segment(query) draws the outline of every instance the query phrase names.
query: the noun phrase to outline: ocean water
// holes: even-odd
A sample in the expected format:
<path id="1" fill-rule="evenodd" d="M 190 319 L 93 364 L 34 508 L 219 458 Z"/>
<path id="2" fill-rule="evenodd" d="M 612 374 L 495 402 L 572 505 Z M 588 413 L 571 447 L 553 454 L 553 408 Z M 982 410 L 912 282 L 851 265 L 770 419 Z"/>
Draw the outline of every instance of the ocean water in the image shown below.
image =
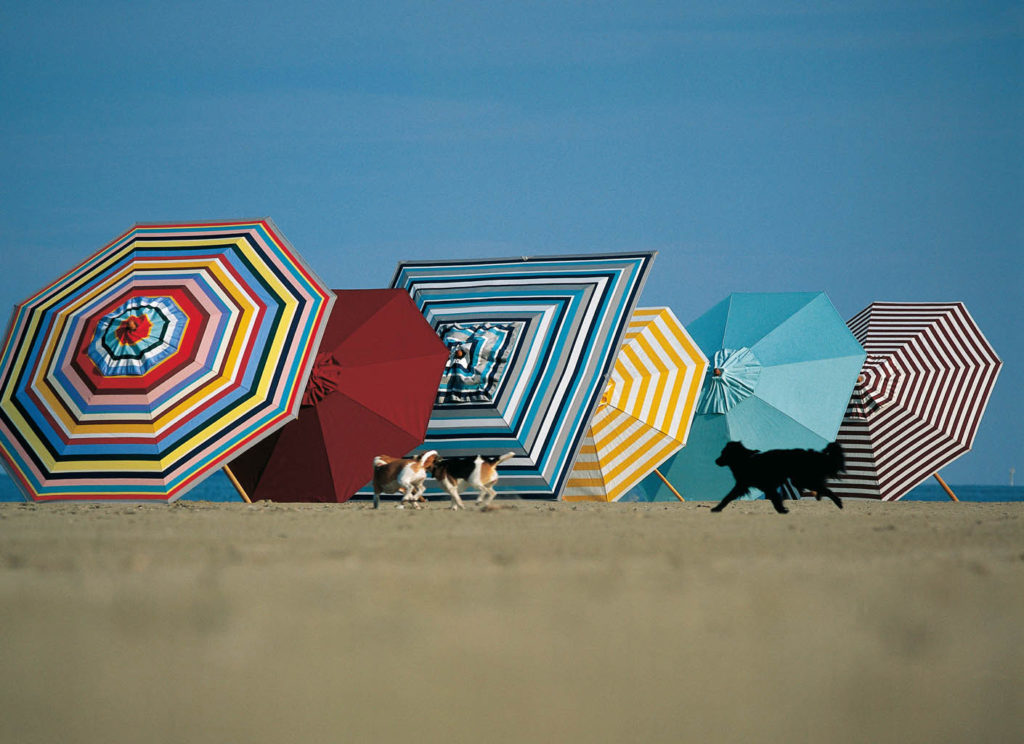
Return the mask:
<path id="1" fill-rule="evenodd" d="M 1024 486 L 962 485 L 949 485 L 960 501 L 989 502 L 1024 501 Z M 926 501 L 951 501 L 945 491 L 932 479 L 931 483 L 927 482 L 916 487 L 901 500 Z"/>
<path id="2" fill-rule="evenodd" d="M 953 491 L 962 502 L 991 502 L 1024 501 L 1024 486 L 960 485 L 950 485 Z M 226 476 L 221 471 L 209 477 L 182 498 L 186 501 L 238 502 L 243 501 Z M 913 489 L 903 500 L 914 501 L 949 501 L 948 497 L 939 485 L 932 480 Z M 0 469 L 0 502 L 21 502 L 25 500 L 18 488 L 4 472 Z"/>
<path id="3" fill-rule="evenodd" d="M 226 475 L 221 471 L 213 474 L 182 497 L 183 501 L 243 502 L 243 500 Z M 21 502 L 26 501 L 20 490 L 5 472 L 0 468 L 0 502 Z"/>

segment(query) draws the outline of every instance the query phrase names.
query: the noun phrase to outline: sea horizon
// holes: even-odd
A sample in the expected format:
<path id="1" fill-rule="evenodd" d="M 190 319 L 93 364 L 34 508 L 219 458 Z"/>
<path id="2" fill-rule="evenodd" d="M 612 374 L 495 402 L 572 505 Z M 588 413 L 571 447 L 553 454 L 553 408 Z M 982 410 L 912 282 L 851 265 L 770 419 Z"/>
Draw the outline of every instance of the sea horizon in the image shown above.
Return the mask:
<path id="1" fill-rule="evenodd" d="M 1024 485 L 948 484 L 959 500 L 967 502 L 1013 502 L 1024 501 Z M 224 473 L 220 471 L 212 475 L 181 497 L 181 501 L 201 501 L 227 503 L 244 501 Z M 901 501 L 950 501 L 949 497 L 939 484 L 930 480 L 915 487 Z M 26 500 L 20 490 L 6 472 L 0 469 L 0 503 L 25 503 Z M 691 499 L 697 501 L 712 501 L 716 499 Z"/>

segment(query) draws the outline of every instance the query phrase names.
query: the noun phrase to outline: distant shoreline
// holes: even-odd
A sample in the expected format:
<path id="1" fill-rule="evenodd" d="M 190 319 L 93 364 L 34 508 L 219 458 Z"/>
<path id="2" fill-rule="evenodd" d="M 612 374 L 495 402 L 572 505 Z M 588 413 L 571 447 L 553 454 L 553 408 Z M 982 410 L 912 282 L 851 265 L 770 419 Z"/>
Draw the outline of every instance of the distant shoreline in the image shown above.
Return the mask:
<path id="1" fill-rule="evenodd" d="M 1024 501 L 1024 486 L 977 485 L 973 484 L 963 485 L 951 484 L 951 488 L 961 501 L 972 502 L 1017 502 Z M 183 497 L 186 501 L 241 502 L 242 500 L 228 480 L 222 473 L 216 473 Z M 941 487 L 936 483 L 925 482 L 912 490 L 902 501 L 946 501 L 950 500 Z M 24 501 L 19 489 L 5 472 L 0 471 L 0 503 L 16 503 Z M 715 498 L 692 500 L 706 502 L 714 501 Z"/>

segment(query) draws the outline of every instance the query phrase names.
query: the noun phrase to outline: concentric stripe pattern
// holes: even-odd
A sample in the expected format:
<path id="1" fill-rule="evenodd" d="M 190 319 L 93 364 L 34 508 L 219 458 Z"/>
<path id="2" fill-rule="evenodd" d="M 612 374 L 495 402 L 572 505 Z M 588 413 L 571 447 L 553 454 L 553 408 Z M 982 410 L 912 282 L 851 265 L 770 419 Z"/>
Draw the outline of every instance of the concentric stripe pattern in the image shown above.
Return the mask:
<path id="1" fill-rule="evenodd" d="M 562 490 L 591 415 L 598 402 L 655 254 L 637 253 L 441 262 L 410 262 L 399 264 L 392 286 L 406 289 L 433 328 L 451 336 L 453 327 L 467 332 L 466 343 L 450 343 L 453 354 L 451 366 L 468 380 L 487 380 L 473 395 L 441 395 L 433 411 L 423 447 L 450 456 L 516 452 L 516 456 L 502 465 L 498 491 L 536 498 L 557 498 Z M 473 345 L 500 350 L 500 369 L 494 366 L 495 356 L 472 354 Z M 431 480 L 428 493 L 443 494 Z"/>
<path id="2" fill-rule="evenodd" d="M 7 468 L 31 499 L 120 499 L 173 500 L 233 456 L 294 417 L 334 296 L 302 261 L 269 219 L 261 221 L 136 226 L 16 308 L 0 360 L 0 448 Z"/>
<path id="3" fill-rule="evenodd" d="M 846 453 L 848 471 L 833 489 L 844 496 L 896 500 L 970 449 L 1002 363 L 962 303 L 872 303 L 847 323 L 868 354 L 838 435 Z"/>
<path id="4" fill-rule="evenodd" d="M 604 394 L 592 420 L 563 495 L 565 501 L 616 501 L 685 445 L 708 364 L 708 360 L 669 308 L 639 308 L 633 315 Z"/>

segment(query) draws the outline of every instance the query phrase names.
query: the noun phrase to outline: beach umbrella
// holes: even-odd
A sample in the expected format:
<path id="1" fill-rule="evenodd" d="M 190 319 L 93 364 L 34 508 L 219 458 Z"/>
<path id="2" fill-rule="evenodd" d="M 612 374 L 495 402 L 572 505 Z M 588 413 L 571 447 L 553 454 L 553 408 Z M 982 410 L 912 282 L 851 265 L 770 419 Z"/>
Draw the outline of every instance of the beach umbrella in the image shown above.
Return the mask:
<path id="1" fill-rule="evenodd" d="M 843 496 L 871 498 L 892 501 L 900 498 L 932 474 L 956 500 L 937 472 L 970 449 L 1002 363 L 962 303 L 900 303 L 874 302 L 847 323 L 868 354 L 837 437 L 846 452 L 847 474 L 832 490 Z"/>
<path id="2" fill-rule="evenodd" d="M 400 262 L 391 285 L 406 291 L 450 351 L 422 448 L 436 450 L 443 456 L 517 454 L 502 465 L 497 491 L 535 498 L 557 498 L 564 486 L 589 421 L 601 394 L 655 254 L 646 253 L 450 261 Z M 428 494 L 444 494 L 432 481 L 428 481 Z"/>
<path id="3" fill-rule="evenodd" d="M 174 500 L 229 459 L 295 417 L 333 297 L 269 219 L 239 222 L 137 225 L 16 308 L 0 358 L 0 448 L 6 467 L 28 497 L 37 500 L 78 499 Z"/>
<path id="4" fill-rule="evenodd" d="M 592 418 L 562 497 L 567 501 L 616 501 L 685 445 L 708 361 L 671 310 L 667 307 L 638 309 L 634 312 L 603 396 Z"/>
<path id="5" fill-rule="evenodd" d="M 708 359 L 712 372 L 706 375 L 687 446 L 658 469 L 688 499 L 721 499 L 734 484 L 730 471 L 714 463 L 727 441 L 740 441 L 750 449 L 822 448 L 834 440 L 866 354 L 823 292 L 798 293 L 734 293 L 686 327 Z M 627 496 L 640 500 L 672 500 L 676 498 L 658 477 L 651 475 Z"/>
<path id="6" fill-rule="evenodd" d="M 403 456 L 422 442 L 448 351 L 404 291 L 392 289 L 336 290 L 336 299 L 297 419 L 230 462 L 226 470 L 246 500 L 345 502 L 372 477 L 374 456 L 381 454 Z"/>

